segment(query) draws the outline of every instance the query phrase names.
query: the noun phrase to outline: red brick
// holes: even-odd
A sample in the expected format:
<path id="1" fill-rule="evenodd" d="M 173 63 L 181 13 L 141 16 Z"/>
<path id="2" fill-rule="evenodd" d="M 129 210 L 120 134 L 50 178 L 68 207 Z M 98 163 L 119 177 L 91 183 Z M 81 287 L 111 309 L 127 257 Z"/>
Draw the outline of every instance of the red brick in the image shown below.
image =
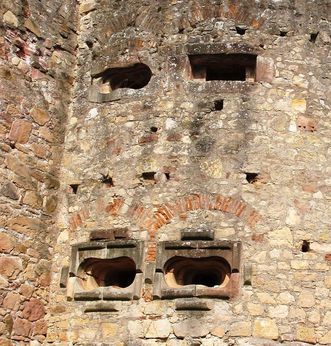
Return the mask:
<path id="1" fill-rule="evenodd" d="M 256 242 L 262 242 L 264 239 L 264 234 L 254 234 L 256 233 L 252 234 L 251 239 Z"/>
<path id="2" fill-rule="evenodd" d="M 122 198 L 116 198 L 118 199 L 114 199 L 114 201 L 108 204 L 108 206 L 106 208 L 106 212 L 110 213 L 111 215 L 116 216 L 118 213 L 120 209 L 124 203 L 124 199 Z"/>
<path id="3" fill-rule="evenodd" d="M 18 119 L 12 123 L 12 124 L 10 132 L 8 137 L 11 141 L 23 144 L 27 143 L 32 129 L 32 124 L 29 122 L 24 120 Z"/>

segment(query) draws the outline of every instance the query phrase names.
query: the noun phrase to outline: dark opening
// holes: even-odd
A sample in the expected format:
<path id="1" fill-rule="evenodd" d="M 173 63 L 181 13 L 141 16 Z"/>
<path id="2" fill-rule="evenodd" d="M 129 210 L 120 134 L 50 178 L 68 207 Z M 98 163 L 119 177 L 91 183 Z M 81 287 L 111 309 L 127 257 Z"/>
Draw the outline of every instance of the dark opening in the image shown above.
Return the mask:
<path id="1" fill-rule="evenodd" d="M 167 283 L 170 287 L 175 287 L 187 285 L 203 285 L 209 287 L 219 286 L 227 283 L 231 274 L 231 269 L 228 263 L 222 257 L 190 258 L 176 256 L 167 261 L 164 267 L 165 278 Z"/>
<path id="2" fill-rule="evenodd" d="M 114 186 L 112 177 L 109 177 L 111 176 L 101 174 L 102 176 L 103 177 L 99 180 L 103 183 L 110 187 Z"/>
<path id="3" fill-rule="evenodd" d="M 170 173 L 166 172 L 164 173 L 168 181 L 170 178 Z"/>
<path id="4" fill-rule="evenodd" d="M 214 102 L 214 110 L 217 111 L 223 110 L 224 102 L 224 100 L 217 100 L 215 101 Z"/>
<path id="5" fill-rule="evenodd" d="M 127 257 L 120 257 L 112 259 L 103 259 L 91 258 L 87 259 L 81 264 L 78 277 L 82 278 L 81 285 L 86 289 L 93 289 L 99 287 L 113 286 L 114 287 L 124 288 L 130 286 L 133 282 L 135 278 L 136 274 L 136 267 L 135 263 L 131 258 Z"/>
<path id="6" fill-rule="evenodd" d="M 244 35 L 247 29 L 245 29 L 240 27 L 236 27 L 236 32 L 241 35 Z"/>
<path id="7" fill-rule="evenodd" d="M 257 181 L 258 179 L 258 177 L 259 173 L 250 173 L 246 172 L 245 175 L 246 173 L 246 180 L 251 184 Z"/>
<path id="8" fill-rule="evenodd" d="M 216 80 L 243 81 L 251 79 L 255 79 L 256 61 L 256 55 L 250 54 L 205 54 L 200 55 L 190 55 L 189 57 L 191 68 L 193 78 L 204 79 L 207 81 Z"/>
<path id="9" fill-rule="evenodd" d="M 144 180 L 154 180 L 154 175 L 155 177 L 156 172 L 143 172 L 141 176 Z"/>
<path id="10" fill-rule="evenodd" d="M 151 132 L 155 132 L 154 133 L 158 131 L 158 128 L 153 126 L 150 128 Z"/>
<path id="11" fill-rule="evenodd" d="M 72 187 L 72 192 L 75 194 L 77 194 L 79 186 L 79 184 L 70 184 L 71 189 Z"/>
<path id="12" fill-rule="evenodd" d="M 318 32 L 316 33 L 311 33 L 310 36 L 310 40 L 309 41 L 313 43 L 315 43 L 318 35 L 320 33 Z"/>
<path id="13" fill-rule="evenodd" d="M 310 243 L 308 241 L 304 240 L 303 240 L 301 248 L 302 253 L 303 252 L 309 252 L 310 248 Z"/>
<path id="14" fill-rule="evenodd" d="M 279 36 L 283 37 L 287 36 L 287 33 L 289 32 L 285 31 L 280 31 Z"/>
<path id="15" fill-rule="evenodd" d="M 142 63 L 138 63 L 127 67 L 115 68 L 111 68 L 107 70 L 101 74 L 95 77 L 102 77 L 103 84 L 109 82 L 112 90 L 123 88 L 140 89 L 146 86 L 149 82 L 152 76 L 152 72 L 148 66 Z"/>

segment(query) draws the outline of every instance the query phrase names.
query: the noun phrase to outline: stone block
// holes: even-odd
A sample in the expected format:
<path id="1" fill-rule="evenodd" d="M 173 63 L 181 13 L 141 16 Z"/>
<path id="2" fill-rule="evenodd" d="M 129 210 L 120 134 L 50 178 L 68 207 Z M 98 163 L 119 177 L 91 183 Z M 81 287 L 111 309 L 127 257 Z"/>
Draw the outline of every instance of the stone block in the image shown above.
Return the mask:
<path id="1" fill-rule="evenodd" d="M 41 196 L 35 191 L 27 191 L 23 199 L 23 203 L 35 208 L 39 208 L 41 207 L 43 202 Z"/>
<path id="2" fill-rule="evenodd" d="M 15 27 L 18 27 L 19 23 L 17 17 L 10 11 L 8 11 L 4 13 L 3 18 L 3 22 L 8 25 Z"/>
<path id="3" fill-rule="evenodd" d="M 331 311 L 327 311 L 325 315 L 324 316 L 322 323 L 322 325 L 326 325 L 331 326 Z"/>
<path id="4" fill-rule="evenodd" d="M 253 330 L 253 336 L 256 337 L 264 338 L 269 339 L 274 339 L 274 340 L 278 339 L 278 328 L 276 324 L 272 319 L 264 318 L 259 318 L 254 321 Z"/>
<path id="5" fill-rule="evenodd" d="M 331 330 L 330 330 L 319 339 L 319 343 L 323 345 L 331 345 Z"/>
<path id="6" fill-rule="evenodd" d="M 24 308 L 22 314 L 22 316 L 30 321 L 36 321 L 44 317 L 45 313 L 44 304 L 38 299 L 32 298 L 32 299 L 24 304 Z"/>
<path id="7" fill-rule="evenodd" d="M 207 321 L 205 320 L 194 318 L 189 318 L 187 319 L 182 321 L 175 324 L 174 325 L 174 334 L 179 338 L 184 338 L 188 336 L 195 337 L 203 337 L 207 335 L 210 331 L 210 327 Z"/>
<path id="8" fill-rule="evenodd" d="M 19 308 L 20 300 L 20 295 L 17 293 L 13 292 L 9 292 L 4 299 L 2 304 L 4 308 L 9 309 L 14 311 L 18 309 Z"/>
<path id="9" fill-rule="evenodd" d="M 293 236 L 291 231 L 288 227 L 286 227 L 272 231 L 268 233 L 269 242 L 271 246 L 277 246 L 281 247 L 285 246 L 289 247 L 293 246 Z"/>
<path id="10" fill-rule="evenodd" d="M 0 233 L 0 252 L 3 253 L 9 253 L 14 247 L 14 239 L 5 233 Z"/>
<path id="11" fill-rule="evenodd" d="M 41 125 L 45 125 L 50 119 L 48 112 L 41 108 L 37 107 L 33 107 L 30 112 L 30 114 L 33 119 L 37 124 Z"/>
<path id="12" fill-rule="evenodd" d="M 296 339 L 299 341 L 301 341 L 309 343 L 316 343 L 316 337 L 315 333 L 314 328 L 308 327 L 304 325 L 299 325 L 297 326 L 296 335 Z"/>
<path id="13" fill-rule="evenodd" d="M 251 322 L 247 322 L 243 321 L 241 322 L 236 322 L 232 324 L 229 331 L 229 335 L 232 336 L 251 336 L 252 332 L 252 327 Z"/>
<path id="14" fill-rule="evenodd" d="M 31 336 L 33 324 L 31 322 L 24 319 L 18 318 L 17 317 L 14 321 L 13 328 L 13 334 L 15 335 L 27 337 Z"/>
<path id="15" fill-rule="evenodd" d="M 12 124 L 8 138 L 12 141 L 16 143 L 16 142 L 19 143 L 24 144 L 28 142 L 32 128 L 32 124 L 28 121 L 19 119 L 16 119 Z"/>
<path id="16" fill-rule="evenodd" d="M 18 275 L 22 270 L 23 268 L 21 259 L 17 257 L 11 257 L 7 256 L 9 257 L 0 257 L 0 275 L 1 275 L 8 279 L 16 279 Z"/>
<path id="17" fill-rule="evenodd" d="M 315 304 L 315 298 L 313 294 L 309 291 L 303 291 L 299 296 L 298 301 L 298 305 L 300 305 L 302 307 L 308 308 L 314 306 Z"/>
<path id="18" fill-rule="evenodd" d="M 116 335 L 118 328 L 118 324 L 114 323 L 106 322 L 101 324 L 101 328 L 103 337 L 106 338 L 111 337 Z"/>
<path id="19" fill-rule="evenodd" d="M 9 198 L 14 200 L 18 200 L 19 198 L 19 193 L 17 188 L 13 183 L 9 182 L 3 185 L 0 191 L 0 195 L 1 194 Z"/>
<path id="20" fill-rule="evenodd" d="M 164 339 L 168 338 L 169 334 L 172 333 L 172 328 L 170 323 L 168 319 L 161 319 L 163 320 L 150 321 L 146 321 L 145 328 L 145 336 L 148 340 L 148 338 Z"/>

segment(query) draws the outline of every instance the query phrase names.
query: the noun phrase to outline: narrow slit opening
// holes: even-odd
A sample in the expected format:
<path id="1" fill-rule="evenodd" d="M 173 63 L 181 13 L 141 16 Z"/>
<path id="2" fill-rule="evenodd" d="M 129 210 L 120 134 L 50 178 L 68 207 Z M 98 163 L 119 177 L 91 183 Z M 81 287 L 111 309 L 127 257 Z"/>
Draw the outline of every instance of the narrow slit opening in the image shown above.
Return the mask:
<path id="1" fill-rule="evenodd" d="M 304 252 L 309 252 L 310 250 L 310 244 L 307 240 L 303 240 L 301 247 L 301 251 Z"/>
<path id="2" fill-rule="evenodd" d="M 241 27 L 236 26 L 236 32 L 241 35 L 245 35 L 247 29 L 245 29 Z"/>
<path id="3" fill-rule="evenodd" d="M 247 172 L 245 173 L 246 175 L 246 179 L 248 182 L 248 183 L 252 184 L 256 182 L 258 179 L 258 177 L 259 173 L 251 173 Z"/>
<path id="4" fill-rule="evenodd" d="M 313 43 L 315 43 L 318 35 L 320 33 L 318 32 L 316 33 L 311 33 L 310 36 L 310 40 L 309 41 Z"/>
<path id="5" fill-rule="evenodd" d="M 78 190 L 80 184 L 70 184 L 71 190 L 72 188 L 72 193 L 75 194 L 77 194 Z"/>
<path id="6" fill-rule="evenodd" d="M 109 187 L 115 186 L 114 185 L 113 181 L 112 177 L 111 177 L 108 175 L 103 175 L 102 173 L 102 176 L 100 180 L 102 183 Z"/>
<path id="7" fill-rule="evenodd" d="M 214 108 L 212 108 L 216 111 L 220 111 L 223 110 L 224 104 L 224 100 L 217 100 L 215 101 L 214 102 Z"/>

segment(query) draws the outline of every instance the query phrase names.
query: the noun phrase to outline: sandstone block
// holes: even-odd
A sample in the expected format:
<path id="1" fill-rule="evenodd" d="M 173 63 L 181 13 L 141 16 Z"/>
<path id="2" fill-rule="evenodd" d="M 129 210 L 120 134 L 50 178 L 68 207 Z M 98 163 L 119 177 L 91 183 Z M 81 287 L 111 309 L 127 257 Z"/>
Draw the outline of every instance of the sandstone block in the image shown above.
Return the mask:
<path id="1" fill-rule="evenodd" d="M 258 316 L 263 314 L 264 309 L 262 305 L 261 304 L 247 303 L 247 310 L 248 310 L 250 315 L 254 316 Z"/>
<path id="2" fill-rule="evenodd" d="M 31 285 L 27 284 L 23 284 L 20 286 L 19 293 L 22 295 L 26 298 L 30 298 L 34 290 L 34 287 Z"/>
<path id="3" fill-rule="evenodd" d="M 170 322 L 166 319 L 162 319 L 164 320 L 148 321 L 147 322 L 147 327 L 145 333 L 145 337 L 148 338 L 158 338 L 163 339 L 167 338 L 172 331 L 172 328 Z"/>
<path id="4" fill-rule="evenodd" d="M 5 233 L 0 233 L 0 252 L 5 253 L 9 253 L 14 247 L 14 239 Z"/>
<path id="5" fill-rule="evenodd" d="M 331 325 L 331 311 L 327 311 L 323 319 L 322 324 L 325 325 Z"/>
<path id="6" fill-rule="evenodd" d="M 37 107 L 33 107 L 30 112 L 30 114 L 33 119 L 37 124 L 42 125 L 46 124 L 50 119 L 48 112 L 41 108 Z"/>
<path id="7" fill-rule="evenodd" d="M 293 236 L 291 230 L 287 227 L 283 227 L 285 228 L 275 230 L 270 232 L 269 232 L 268 236 L 270 244 L 270 245 L 283 247 L 284 246 L 289 246 L 287 247 L 293 246 Z"/>
<path id="8" fill-rule="evenodd" d="M 9 292 L 6 296 L 3 301 L 3 307 L 9 309 L 13 310 L 17 310 L 19 306 L 20 300 L 20 295 L 17 293 L 13 292 Z"/>
<path id="9" fill-rule="evenodd" d="M 250 322 L 246 322 L 242 321 L 244 322 L 236 322 L 232 324 L 229 331 L 229 335 L 232 336 L 251 336 L 252 333 L 251 330 L 252 327 Z"/>
<path id="10" fill-rule="evenodd" d="M 288 316 L 289 310 L 287 305 L 280 305 L 273 307 L 273 306 L 269 308 L 269 314 L 271 318 L 285 318 Z"/>
<path id="11" fill-rule="evenodd" d="M 104 337 L 108 337 L 115 336 L 117 332 L 118 328 L 118 325 L 114 323 L 106 322 L 108 323 L 102 323 L 101 325 L 102 333 Z"/>
<path id="12" fill-rule="evenodd" d="M 309 262 L 306 260 L 292 260 L 291 263 L 291 268 L 295 269 L 300 270 L 308 269 L 309 267 Z"/>
<path id="13" fill-rule="evenodd" d="M 311 328 L 304 325 L 300 325 L 297 327 L 296 334 L 296 339 L 299 341 L 301 341 L 309 343 L 316 343 L 316 337 L 314 329 L 315 328 Z"/>
<path id="14" fill-rule="evenodd" d="M 3 22 L 6 24 L 11 26 L 18 27 L 18 20 L 16 16 L 10 11 L 8 11 L 4 13 L 3 18 Z"/>
<path id="15" fill-rule="evenodd" d="M 129 321 L 128 324 L 128 332 L 131 337 L 137 339 L 137 338 L 141 338 L 144 336 L 144 332 L 142 324 L 140 321 Z"/>
<path id="16" fill-rule="evenodd" d="M 32 330 L 32 326 L 33 326 L 31 322 L 24 319 L 23 319 L 18 318 L 14 320 L 13 329 L 13 333 L 16 335 L 20 336 L 29 337 L 31 334 Z"/>
<path id="17" fill-rule="evenodd" d="M 305 308 L 311 307 L 315 305 L 315 298 L 313 294 L 311 292 L 307 291 L 303 291 L 299 296 L 298 303 L 301 307 L 307 307 Z"/>
<path id="18" fill-rule="evenodd" d="M 330 330 L 319 339 L 319 343 L 325 345 L 323 344 L 327 345 L 331 345 L 331 330 Z"/>
<path id="19" fill-rule="evenodd" d="M 325 284 L 325 285 L 327 288 L 331 288 L 331 276 L 326 276 L 324 280 Z"/>
<path id="20" fill-rule="evenodd" d="M 17 257 L 0 257 L 0 275 L 2 275 L 6 278 L 11 279 L 15 279 L 22 270 L 23 268 L 21 259 Z"/>
<path id="21" fill-rule="evenodd" d="M 206 336 L 209 332 L 209 326 L 207 322 L 199 319 L 194 318 L 190 318 L 188 319 L 175 324 L 174 327 L 174 333 L 177 337 L 182 338 L 187 337 L 185 336 L 197 337 L 201 337 Z"/>
<path id="22" fill-rule="evenodd" d="M 40 300 L 33 298 L 31 300 L 25 303 L 24 308 L 22 313 L 23 317 L 29 320 L 30 321 L 35 321 L 40 319 L 44 317 L 45 313 L 44 305 L 43 304 Z"/>
<path id="23" fill-rule="evenodd" d="M 220 326 L 218 326 L 212 330 L 211 333 L 211 334 L 216 336 L 220 338 L 221 338 L 225 335 L 225 331 L 226 332 L 224 328 Z"/>
<path id="24" fill-rule="evenodd" d="M 35 208 L 40 208 L 42 205 L 42 199 L 40 195 L 37 192 L 33 191 L 27 191 L 23 199 L 23 203 Z"/>
<path id="25" fill-rule="evenodd" d="M 14 200 L 18 200 L 19 199 L 19 195 L 18 190 L 14 184 L 10 182 L 9 182 L 5 184 L 1 187 L 0 194 L 1 194 L 9 198 Z"/>
<path id="26" fill-rule="evenodd" d="M 47 331 L 47 322 L 44 320 L 39 320 L 35 322 L 33 332 L 34 335 L 46 335 Z"/>
<path id="27" fill-rule="evenodd" d="M 275 341 L 278 337 L 278 328 L 276 324 L 272 319 L 264 318 L 259 318 L 254 321 L 253 330 L 253 336 L 258 337 L 269 339 L 274 339 Z"/>
<path id="28" fill-rule="evenodd" d="M 29 122 L 25 120 L 17 119 L 12 124 L 10 132 L 8 138 L 12 141 L 23 144 L 28 142 L 29 138 L 32 128 L 32 124 Z"/>

